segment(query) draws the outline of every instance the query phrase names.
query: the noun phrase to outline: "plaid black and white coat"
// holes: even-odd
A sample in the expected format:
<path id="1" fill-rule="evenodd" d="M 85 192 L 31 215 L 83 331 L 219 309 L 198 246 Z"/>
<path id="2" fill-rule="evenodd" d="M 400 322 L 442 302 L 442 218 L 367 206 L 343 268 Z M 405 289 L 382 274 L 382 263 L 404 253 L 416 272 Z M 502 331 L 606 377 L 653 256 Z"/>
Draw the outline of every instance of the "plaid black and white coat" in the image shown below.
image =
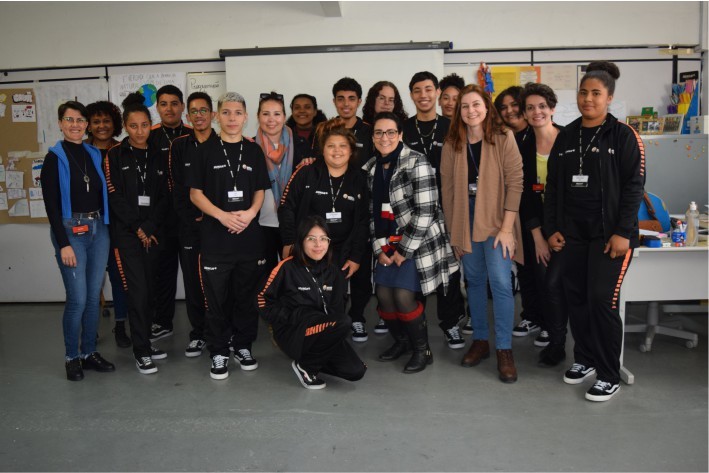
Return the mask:
<path id="1" fill-rule="evenodd" d="M 433 169 L 423 154 L 404 146 L 402 150 L 394 173 L 392 177 L 389 192 L 390 202 L 397 226 L 402 230 L 402 239 L 398 244 L 398 252 L 407 259 L 414 259 L 424 296 L 433 292 L 442 283 L 447 291 L 450 275 L 458 270 L 458 263 L 450 247 L 439 203 L 435 174 Z M 374 256 L 377 257 L 382 251 L 381 246 L 375 237 L 372 199 L 370 199 L 370 227 Z M 376 164 L 376 158 L 371 158 L 362 168 L 367 172 L 369 189 L 372 191 Z"/>

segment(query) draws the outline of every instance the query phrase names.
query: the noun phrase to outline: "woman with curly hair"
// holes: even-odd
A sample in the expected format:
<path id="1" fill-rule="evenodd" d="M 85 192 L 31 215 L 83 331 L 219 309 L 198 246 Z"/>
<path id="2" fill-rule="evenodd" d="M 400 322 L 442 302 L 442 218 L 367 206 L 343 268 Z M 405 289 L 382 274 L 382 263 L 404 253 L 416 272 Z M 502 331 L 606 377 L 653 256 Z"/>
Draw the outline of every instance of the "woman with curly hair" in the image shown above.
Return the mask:
<path id="1" fill-rule="evenodd" d="M 398 116 L 403 123 L 408 118 L 408 114 L 405 112 L 402 99 L 397 88 L 392 82 L 386 81 L 379 81 L 372 86 L 369 90 L 363 108 L 363 120 L 367 123 L 371 124 L 376 114 L 382 112 L 392 112 Z"/>

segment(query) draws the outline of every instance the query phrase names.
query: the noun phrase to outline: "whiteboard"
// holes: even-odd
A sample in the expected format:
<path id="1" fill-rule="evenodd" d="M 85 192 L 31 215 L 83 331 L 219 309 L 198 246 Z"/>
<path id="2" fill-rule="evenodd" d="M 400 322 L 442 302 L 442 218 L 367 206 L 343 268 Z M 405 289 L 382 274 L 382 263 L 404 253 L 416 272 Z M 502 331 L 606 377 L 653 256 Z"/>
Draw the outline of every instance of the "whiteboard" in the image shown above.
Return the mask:
<path id="1" fill-rule="evenodd" d="M 443 50 L 411 50 L 293 54 L 258 56 L 238 56 L 226 58 L 227 89 L 244 96 L 250 116 L 244 134 L 253 137 L 258 127 L 257 116 L 259 94 L 275 91 L 285 96 L 286 114 L 290 115 L 289 105 L 292 97 L 300 93 L 307 93 L 317 98 L 319 107 L 329 119 L 337 115 L 333 102 L 332 87 L 341 77 L 353 77 L 362 87 L 362 107 L 370 87 L 378 81 L 387 80 L 395 84 L 401 94 L 405 109 L 410 116 L 416 111 L 410 99 L 408 85 L 411 78 L 416 72 L 429 71 L 440 78 L 444 69 Z"/>

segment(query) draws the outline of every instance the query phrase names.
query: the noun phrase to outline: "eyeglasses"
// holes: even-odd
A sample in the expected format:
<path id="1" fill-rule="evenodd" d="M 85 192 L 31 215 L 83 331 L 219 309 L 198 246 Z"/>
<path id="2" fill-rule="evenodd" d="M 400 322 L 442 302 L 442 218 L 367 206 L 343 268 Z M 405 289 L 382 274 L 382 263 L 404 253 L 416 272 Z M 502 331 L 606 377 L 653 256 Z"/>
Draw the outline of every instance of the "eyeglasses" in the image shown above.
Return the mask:
<path id="1" fill-rule="evenodd" d="M 386 104 L 394 104 L 395 102 L 395 98 L 393 97 L 387 97 L 382 95 L 378 95 L 377 97 L 377 101 Z"/>
<path id="2" fill-rule="evenodd" d="M 270 92 L 272 93 L 261 93 L 260 96 L 259 100 L 262 101 L 267 99 L 276 100 L 282 102 L 283 102 L 284 99 L 282 94 L 278 94 L 274 92 Z"/>
<path id="3" fill-rule="evenodd" d="M 189 110 L 189 114 L 193 116 L 201 115 L 205 116 L 209 114 L 211 110 L 207 108 L 202 108 L 198 109 L 191 109 Z"/>
<path id="4" fill-rule="evenodd" d="M 382 139 L 385 134 L 389 139 L 393 139 L 398 136 L 399 133 L 398 130 L 392 129 L 384 131 L 385 130 L 375 130 L 373 133 L 374 138 L 378 140 Z"/>
<path id="5" fill-rule="evenodd" d="M 84 125 L 88 123 L 88 122 L 85 118 L 81 117 L 74 119 L 76 118 L 70 117 L 62 117 L 63 121 L 69 124 L 73 124 L 76 123 L 80 125 Z"/>
<path id="6" fill-rule="evenodd" d="M 322 244 L 329 244 L 331 240 L 328 236 L 323 235 L 321 236 L 308 236 L 304 239 L 309 243 L 314 244 L 318 242 Z"/>

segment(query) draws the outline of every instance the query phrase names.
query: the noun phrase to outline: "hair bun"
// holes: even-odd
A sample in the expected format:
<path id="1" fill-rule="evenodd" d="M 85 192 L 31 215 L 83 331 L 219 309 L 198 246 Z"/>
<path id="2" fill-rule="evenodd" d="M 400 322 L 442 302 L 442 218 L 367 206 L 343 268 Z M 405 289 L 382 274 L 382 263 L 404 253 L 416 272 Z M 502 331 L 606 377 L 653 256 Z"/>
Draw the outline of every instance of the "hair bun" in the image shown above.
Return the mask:
<path id="1" fill-rule="evenodd" d="M 124 109 L 129 106 L 140 105 L 144 105 L 144 96 L 140 93 L 135 92 L 128 94 L 122 102 L 122 105 Z"/>
<path id="2" fill-rule="evenodd" d="M 604 71 L 608 73 L 613 79 L 617 80 L 620 76 L 620 72 L 618 67 L 614 63 L 607 61 L 595 61 L 588 64 L 586 68 L 586 73 L 594 71 Z"/>

